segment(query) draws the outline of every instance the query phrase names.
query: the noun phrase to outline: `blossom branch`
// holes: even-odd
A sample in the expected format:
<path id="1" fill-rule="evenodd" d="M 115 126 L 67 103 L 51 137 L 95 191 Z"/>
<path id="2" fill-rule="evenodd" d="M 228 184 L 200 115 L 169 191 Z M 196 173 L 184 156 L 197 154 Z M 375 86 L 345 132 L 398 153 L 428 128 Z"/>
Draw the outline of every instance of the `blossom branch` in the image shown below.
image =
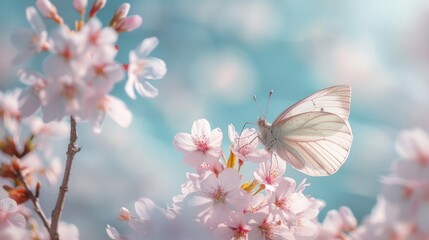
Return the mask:
<path id="1" fill-rule="evenodd" d="M 59 222 L 64 205 L 66 194 L 68 190 L 68 183 L 70 178 L 73 160 L 76 153 L 80 151 L 80 147 L 77 146 L 77 137 L 76 120 L 71 115 L 70 120 L 70 141 L 68 146 L 67 155 L 67 160 L 62 183 L 60 187 L 55 207 L 52 213 L 51 228 L 50 233 L 51 239 L 59 240 L 58 227 Z"/>
<path id="2" fill-rule="evenodd" d="M 26 190 L 27 195 L 30 199 L 32 202 L 34 206 L 34 209 L 37 214 L 40 218 L 42 220 L 43 224 L 49 233 L 50 233 L 51 228 L 47 220 L 46 216 L 43 211 L 41 206 L 38 200 L 38 197 L 34 195 L 29 186 L 27 182 L 23 176 L 20 170 L 19 170 L 15 172 L 17 176 L 23 185 Z"/>

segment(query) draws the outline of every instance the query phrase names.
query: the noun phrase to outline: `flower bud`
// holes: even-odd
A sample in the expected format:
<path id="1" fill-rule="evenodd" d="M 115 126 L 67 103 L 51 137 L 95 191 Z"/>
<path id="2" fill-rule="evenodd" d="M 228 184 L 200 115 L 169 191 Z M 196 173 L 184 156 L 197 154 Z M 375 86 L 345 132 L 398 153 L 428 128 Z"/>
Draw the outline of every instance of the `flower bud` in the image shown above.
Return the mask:
<path id="1" fill-rule="evenodd" d="M 63 19 L 59 16 L 57 12 L 57 8 L 48 0 L 37 0 L 36 2 L 36 6 L 37 8 L 41 13 L 44 17 L 49 18 L 55 21 L 56 23 L 61 24 L 63 23 Z"/>
<path id="2" fill-rule="evenodd" d="M 9 197 L 17 202 L 17 204 L 21 204 L 29 200 L 29 196 L 27 193 L 26 189 L 23 187 L 19 187 L 13 188 L 9 186 L 5 185 L 3 187 L 8 193 Z"/>
<path id="3" fill-rule="evenodd" d="M 87 0 L 74 0 L 73 2 L 73 6 L 79 14 L 83 14 L 87 6 Z"/>
<path id="4" fill-rule="evenodd" d="M 127 17 L 128 13 L 130 9 L 130 4 L 128 3 L 123 3 L 117 8 L 109 24 L 110 27 L 115 28 L 120 21 L 126 17 Z"/>
<path id="5" fill-rule="evenodd" d="M 134 30 L 139 27 L 142 23 L 143 22 L 142 18 L 138 15 L 134 15 L 132 16 L 127 17 L 123 19 L 122 19 L 114 29 L 118 32 L 129 32 Z"/>
<path id="6" fill-rule="evenodd" d="M 122 221 L 128 221 L 132 219 L 132 217 L 128 209 L 127 209 L 123 207 L 122 207 L 119 212 L 118 219 Z"/>
<path id="7" fill-rule="evenodd" d="M 89 13 L 89 18 L 91 18 L 97 14 L 99 10 L 101 10 L 105 5 L 107 0 L 95 0 L 93 4 Z"/>

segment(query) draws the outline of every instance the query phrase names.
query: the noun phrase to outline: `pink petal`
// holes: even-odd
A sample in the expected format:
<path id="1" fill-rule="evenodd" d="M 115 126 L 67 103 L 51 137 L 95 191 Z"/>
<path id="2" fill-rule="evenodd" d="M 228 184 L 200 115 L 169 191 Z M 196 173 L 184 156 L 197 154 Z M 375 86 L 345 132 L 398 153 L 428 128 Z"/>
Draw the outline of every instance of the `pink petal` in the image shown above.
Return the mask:
<path id="1" fill-rule="evenodd" d="M 173 144 L 178 150 L 186 152 L 196 151 L 197 149 L 193 140 L 190 134 L 186 133 L 179 133 L 175 135 L 173 140 Z"/>
<path id="2" fill-rule="evenodd" d="M 191 152 L 185 153 L 183 160 L 183 163 L 189 166 L 193 167 L 197 167 L 201 165 L 206 158 L 203 154 L 203 153 L 199 151 L 194 151 L 196 152 Z"/>
<path id="3" fill-rule="evenodd" d="M 218 177 L 219 185 L 220 186 L 227 192 L 236 189 L 238 189 L 240 185 L 240 178 L 239 174 L 236 170 L 228 168 L 221 172 Z"/>
<path id="4" fill-rule="evenodd" d="M 209 122 L 205 119 L 199 119 L 195 121 L 194 120 L 191 130 L 191 135 L 200 137 L 201 136 L 205 136 L 208 138 L 211 134 L 211 127 Z"/>

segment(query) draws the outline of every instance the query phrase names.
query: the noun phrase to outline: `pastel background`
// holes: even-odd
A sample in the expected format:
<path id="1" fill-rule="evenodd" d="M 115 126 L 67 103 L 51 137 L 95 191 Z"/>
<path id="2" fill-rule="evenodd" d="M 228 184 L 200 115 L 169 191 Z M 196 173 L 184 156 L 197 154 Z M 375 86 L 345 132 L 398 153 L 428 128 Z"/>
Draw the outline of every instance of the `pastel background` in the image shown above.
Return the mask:
<path id="1" fill-rule="evenodd" d="M 359 220 L 370 212 L 380 188 L 380 176 L 388 173 L 391 162 L 397 158 L 394 147 L 395 138 L 401 129 L 417 127 L 428 129 L 429 73 L 429 3 L 423 0 L 404 1 L 400 0 L 362 1 L 326 0 L 315 1 L 203 0 L 131 0 L 131 14 L 140 14 L 144 21 L 140 30 L 120 35 L 118 60 L 124 63 L 128 61 L 128 51 L 134 48 L 144 37 L 157 36 L 161 42 L 152 55 L 166 60 L 168 71 L 166 77 L 154 84 L 160 91 L 158 98 L 130 100 L 124 92 L 124 82 L 115 89 L 114 94 L 125 100 L 134 114 L 133 124 L 124 130 L 110 121 L 106 122 L 100 135 L 94 134 L 86 123 L 79 124 L 79 144 L 83 149 L 76 157 L 63 219 L 80 227 L 81 239 L 107 239 L 105 228 L 107 223 L 123 231 L 129 228 L 115 219 L 118 209 L 123 206 L 133 209 L 133 203 L 141 197 L 149 197 L 162 206 L 170 202 L 172 196 L 179 193 L 186 172 L 192 170 L 181 163 L 182 155 L 173 149 L 172 138 L 177 132 L 189 132 L 193 121 L 204 117 L 215 127 L 220 127 L 224 134 L 224 151 L 228 153 L 227 125 L 232 122 L 238 130 L 246 122 L 255 122 L 260 113 L 251 96 L 256 95 L 261 105 L 265 105 L 267 94 L 272 89 L 274 93 L 269 106 L 267 117 L 271 121 L 288 106 L 317 90 L 337 84 L 348 84 L 352 86 L 352 101 L 350 121 L 355 136 L 349 158 L 338 173 L 330 177 L 320 178 L 306 177 L 311 186 L 305 192 L 326 202 L 326 208 L 320 215 L 322 219 L 328 210 L 344 205 L 350 206 Z M 1 91 L 22 85 L 9 65 L 14 52 L 8 41 L 10 32 L 14 26 L 29 27 L 25 17 L 25 9 L 33 1 L 3 1 L 0 19 L 0 54 Z M 78 16 L 69 1 L 53 1 L 70 26 Z M 41 202 L 47 212 L 51 211 L 57 187 L 50 189 L 47 185 L 42 192 Z M 114 11 L 122 2 L 110 0 L 98 16 L 105 24 L 109 21 Z M 306 176 L 289 167 L 285 174 L 300 182 Z M 66 141 L 60 141 L 55 144 L 57 152 L 65 159 Z M 38 70 L 41 58 L 36 58 L 24 67 Z M 247 168 L 246 176 L 251 177 L 251 168 Z M 51 22 L 45 21 L 52 30 Z"/>

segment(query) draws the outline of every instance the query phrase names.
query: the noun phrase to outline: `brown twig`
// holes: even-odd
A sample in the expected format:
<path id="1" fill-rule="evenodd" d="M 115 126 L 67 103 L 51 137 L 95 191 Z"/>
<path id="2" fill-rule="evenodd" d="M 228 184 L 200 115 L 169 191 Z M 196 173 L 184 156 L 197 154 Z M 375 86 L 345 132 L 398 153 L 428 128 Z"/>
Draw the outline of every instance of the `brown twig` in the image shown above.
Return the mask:
<path id="1" fill-rule="evenodd" d="M 59 192 L 54 210 L 52 212 L 51 228 L 50 231 L 51 240 L 59 240 L 58 227 L 59 222 L 64 205 L 66 194 L 68 190 L 68 183 L 70 178 L 73 160 L 76 153 L 80 151 L 80 147 L 77 146 L 77 137 L 76 120 L 71 115 L 70 120 L 70 127 L 71 125 L 70 134 L 70 141 L 68 146 L 67 155 L 67 160 L 62 183 L 59 189 Z"/>
<path id="2" fill-rule="evenodd" d="M 34 209 L 40 218 L 42 220 L 43 224 L 49 233 L 51 232 L 51 228 L 45 215 L 38 200 L 38 197 L 35 196 L 31 190 L 27 182 L 23 176 L 20 170 L 19 170 L 15 172 L 17 173 L 16 174 L 24 186 L 28 195 L 34 206 Z"/>

